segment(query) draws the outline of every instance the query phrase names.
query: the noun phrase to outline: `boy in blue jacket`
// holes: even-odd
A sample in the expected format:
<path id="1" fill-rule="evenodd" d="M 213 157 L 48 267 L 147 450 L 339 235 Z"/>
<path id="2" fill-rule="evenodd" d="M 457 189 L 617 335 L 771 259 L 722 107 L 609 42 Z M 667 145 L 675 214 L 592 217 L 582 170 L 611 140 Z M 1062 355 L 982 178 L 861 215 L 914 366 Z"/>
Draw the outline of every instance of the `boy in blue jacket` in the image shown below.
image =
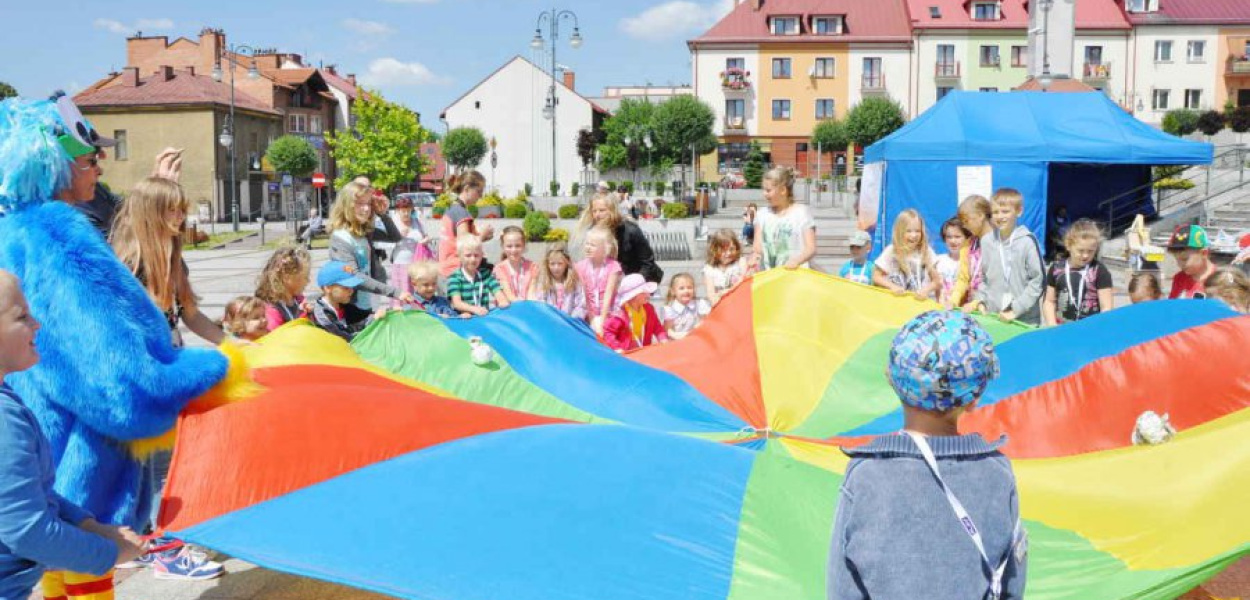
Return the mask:
<path id="1" fill-rule="evenodd" d="M 991 337 L 973 320 L 958 312 L 930 310 L 905 325 L 894 339 L 886 374 L 903 405 L 904 431 L 882 436 L 861 447 L 845 450 L 850 457 L 835 518 L 828 574 L 828 599 L 914 600 L 1018 599 L 1023 597 L 1027 544 L 1019 519 L 1016 485 L 1009 461 L 998 450 L 1005 438 L 989 444 L 978 434 L 959 435 L 958 418 L 975 405 L 991 379 L 999 373 Z"/>
<path id="2" fill-rule="evenodd" d="M 39 323 L 31 314 L 16 278 L 6 271 L 0 271 L 0 600 L 26 600 L 42 575 L 45 565 L 99 575 L 106 573 L 118 562 L 133 559 L 141 553 L 142 541 L 132 530 L 100 524 L 87 512 L 59 496 L 53 489 L 55 471 L 49 446 L 33 414 L 4 380 L 7 375 L 28 369 L 40 360 L 34 342 Z"/>

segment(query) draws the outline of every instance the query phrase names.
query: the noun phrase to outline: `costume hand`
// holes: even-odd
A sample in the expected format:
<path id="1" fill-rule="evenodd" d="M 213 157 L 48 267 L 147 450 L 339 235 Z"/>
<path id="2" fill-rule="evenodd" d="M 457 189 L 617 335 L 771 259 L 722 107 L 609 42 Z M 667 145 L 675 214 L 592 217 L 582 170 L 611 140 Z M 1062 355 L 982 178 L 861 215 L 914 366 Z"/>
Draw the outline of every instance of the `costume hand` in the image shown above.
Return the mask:
<path id="1" fill-rule="evenodd" d="M 167 147 L 156 156 L 154 166 L 152 173 L 152 177 L 163 178 L 174 182 L 178 182 L 180 178 L 182 165 L 182 149 L 176 149 L 171 147 Z"/>

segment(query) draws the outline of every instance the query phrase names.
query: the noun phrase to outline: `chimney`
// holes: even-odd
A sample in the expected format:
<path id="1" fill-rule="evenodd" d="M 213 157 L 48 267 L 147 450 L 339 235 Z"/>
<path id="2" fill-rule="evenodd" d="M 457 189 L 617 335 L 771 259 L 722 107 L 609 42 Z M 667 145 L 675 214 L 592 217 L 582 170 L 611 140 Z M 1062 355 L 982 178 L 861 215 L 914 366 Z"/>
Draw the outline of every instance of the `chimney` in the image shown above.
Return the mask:
<path id="1" fill-rule="evenodd" d="M 346 78 L 353 86 L 357 86 L 356 75 L 354 74 L 348 74 Z"/>
<path id="2" fill-rule="evenodd" d="M 138 67 L 127 67 L 122 70 L 121 77 L 121 85 L 125 87 L 138 87 L 139 83 L 139 71 Z"/>
<path id="3" fill-rule="evenodd" d="M 196 75 L 196 71 L 195 66 L 191 65 L 192 66 L 187 66 L 186 70 L 190 76 L 194 77 Z"/>
<path id="4" fill-rule="evenodd" d="M 210 28 L 205 28 L 200 32 L 199 53 L 197 64 L 203 72 L 211 72 L 213 67 L 221 63 L 221 57 L 225 42 L 225 35 L 221 31 Z M 228 68 L 229 64 L 223 64 L 222 69 Z"/>
<path id="5" fill-rule="evenodd" d="M 332 75 L 337 76 L 336 65 L 327 65 L 323 68 Z"/>
<path id="6" fill-rule="evenodd" d="M 763 0 L 747 0 L 751 2 L 753 10 L 757 12 L 761 10 L 763 2 Z"/>
<path id="7" fill-rule="evenodd" d="M 159 67 L 157 72 L 158 80 L 162 82 L 166 82 L 172 80 L 174 77 L 173 70 L 173 66 L 163 65 Z"/>
<path id="8" fill-rule="evenodd" d="M 563 71 L 563 85 L 571 90 L 575 91 L 575 75 L 574 71 L 568 70 Z"/>

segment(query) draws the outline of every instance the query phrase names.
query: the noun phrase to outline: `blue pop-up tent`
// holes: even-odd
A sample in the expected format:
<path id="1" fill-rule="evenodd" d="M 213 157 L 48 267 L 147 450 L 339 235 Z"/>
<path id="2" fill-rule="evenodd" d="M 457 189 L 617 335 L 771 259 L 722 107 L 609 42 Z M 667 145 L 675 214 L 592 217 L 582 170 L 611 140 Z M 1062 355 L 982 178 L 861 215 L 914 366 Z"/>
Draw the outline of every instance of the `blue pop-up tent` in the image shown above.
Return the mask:
<path id="1" fill-rule="evenodd" d="M 1007 93 L 954 91 L 907 125 L 865 149 L 866 165 L 882 164 L 880 192 L 874 237 L 874 255 L 887 245 L 895 217 L 905 209 L 914 208 L 923 216 L 935 248 L 941 249 L 940 224 L 957 213 L 961 175 L 966 187 L 1015 188 L 1025 196 L 1025 211 L 1020 221 L 1044 241 L 1048 217 L 1061 206 L 1066 206 L 1069 218 L 1107 219 L 1098 209 L 1101 202 L 1138 188 L 1141 192 L 1137 212 L 1153 213 L 1149 190 L 1149 166 L 1209 164 L 1213 156 L 1212 144 L 1184 140 L 1162 132 L 1132 117 L 1102 93 L 1055 93 L 1024 91 Z"/>

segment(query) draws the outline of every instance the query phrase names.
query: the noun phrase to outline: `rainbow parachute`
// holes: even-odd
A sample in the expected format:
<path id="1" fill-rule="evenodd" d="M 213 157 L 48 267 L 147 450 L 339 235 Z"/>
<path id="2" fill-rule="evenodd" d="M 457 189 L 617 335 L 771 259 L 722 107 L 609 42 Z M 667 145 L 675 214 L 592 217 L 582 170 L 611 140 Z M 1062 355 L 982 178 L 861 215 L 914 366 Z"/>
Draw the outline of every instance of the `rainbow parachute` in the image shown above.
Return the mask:
<path id="1" fill-rule="evenodd" d="M 824 599 L 832 519 L 847 458 L 837 449 L 900 427 L 898 404 L 883 376 L 887 349 L 896 328 L 931 305 L 809 272 L 768 272 L 730 294 L 691 338 L 621 356 L 598 344 L 586 328 L 543 306 L 525 303 L 485 318 L 443 321 L 421 314 L 392 314 L 362 334 L 352 347 L 305 324 L 287 325 L 247 352 L 261 396 L 225 406 L 194 408 L 183 417 L 161 523 L 177 536 L 268 567 L 407 598 L 480 599 Z M 1250 552 L 1250 351 L 1250 317 L 1237 316 L 1213 301 L 1164 301 L 1125 308 L 1061 328 L 1034 331 L 985 320 L 997 344 L 1003 371 L 966 423 L 990 439 L 1007 433 L 1030 542 L 1029 599 L 1173 598 Z M 1159 446 L 1131 446 L 1134 421 L 1145 410 L 1169 414 L 1180 434 Z M 494 363 L 477 367 L 469 358 L 468 336 L 480 336 L 497 351 Z"/>

